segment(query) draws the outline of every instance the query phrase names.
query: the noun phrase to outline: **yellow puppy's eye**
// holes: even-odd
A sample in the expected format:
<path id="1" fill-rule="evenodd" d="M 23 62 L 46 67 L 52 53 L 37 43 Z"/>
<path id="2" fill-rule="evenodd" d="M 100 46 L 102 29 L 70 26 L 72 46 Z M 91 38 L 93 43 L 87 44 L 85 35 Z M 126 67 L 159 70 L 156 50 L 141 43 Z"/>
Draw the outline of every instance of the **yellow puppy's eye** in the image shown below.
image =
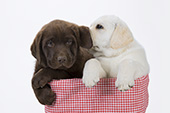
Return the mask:
<path id="1" fill-rule="evenodd" d="M 102 25 L 98 24 L 97 23 L 96 29 L 103 29 L 104 27 Z"/>

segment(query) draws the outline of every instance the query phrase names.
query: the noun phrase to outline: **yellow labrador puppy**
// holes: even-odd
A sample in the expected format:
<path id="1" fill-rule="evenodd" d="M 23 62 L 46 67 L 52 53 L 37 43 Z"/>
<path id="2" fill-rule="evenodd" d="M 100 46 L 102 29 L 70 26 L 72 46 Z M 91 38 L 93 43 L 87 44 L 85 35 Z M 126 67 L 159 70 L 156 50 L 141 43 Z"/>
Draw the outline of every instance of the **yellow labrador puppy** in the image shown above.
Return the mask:
<path id="1" fill-rule="evenodd" d="M 108 16 L 102 16 L 92 23 L 90 30 L 93 42 L 93 46 L 91 50 L 90 50 L 93 55 L 96 58 L 88 60 L 85 65 L 83 75 L 83 82 L 87 87 L 91 87 L 97 84 L 97 82 L 101 79 L 99 78 L 110 77 L 117 77 L 117 79 L 115 85 L 119 90 L 124 91 L 128 90 L 129 89 L 134 86 L 134 80 L 138 78 L 148 74 L 149 72 L 149 66 L 146 57 L 144 49 L 134 38 L 130 30 L 126 24 L 120 19 L 115 16 L 112 15 Z"/>

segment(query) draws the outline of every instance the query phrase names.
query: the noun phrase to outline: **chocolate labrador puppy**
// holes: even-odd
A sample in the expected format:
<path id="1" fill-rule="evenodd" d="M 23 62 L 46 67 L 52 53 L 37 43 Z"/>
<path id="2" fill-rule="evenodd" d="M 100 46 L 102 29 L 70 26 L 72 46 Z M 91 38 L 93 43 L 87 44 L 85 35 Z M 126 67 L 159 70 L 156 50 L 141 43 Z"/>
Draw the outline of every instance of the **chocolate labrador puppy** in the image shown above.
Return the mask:
<path id="1" fill-rule="evenodd" d="M 75 24 L 60 20 L 55 20 L 51 22 L 42 27 L 42 28 L 37 34 L 31 47 L 31 50 L 32 54 L 36 59 L 35 71 L 32 80 L 32 86 L 36 96 L 40 103 L 46 105 L 50 105 L 54 102 L 55 98 L 55 94 L 54 93 L 51 89 L 49 84 L 48 83 L 54 79 L 63 79 L 78 78 L 82 78 L 82 73 L 85 62 L 89 59 L 92 58 L 92 55 L 88 53 L 87 49 L 91 48 L 92 46 L 92 42 L 89 31 L 89 28 L 84 26 L 79 26 Z"/>

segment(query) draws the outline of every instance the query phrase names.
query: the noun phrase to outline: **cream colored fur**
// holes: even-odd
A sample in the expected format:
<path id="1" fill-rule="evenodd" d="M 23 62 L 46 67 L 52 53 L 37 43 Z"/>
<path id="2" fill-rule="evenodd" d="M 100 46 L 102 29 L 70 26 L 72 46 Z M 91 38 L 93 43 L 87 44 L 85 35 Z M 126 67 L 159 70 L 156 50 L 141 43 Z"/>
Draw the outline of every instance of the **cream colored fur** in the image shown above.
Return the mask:
<path id="1" fill-rule="evenodd" d="M 103 16 L 96 20 L 91 26 L 90 30 L 93 41 L 93 46 L 91 50 L 89 51 L 96 57 L 93 59 L 91 59 L 86 62 L 83 73 L 83 82 L 87 87 L 91 87 L 97 84 L 97 82 L 101 79 L 99 78 L 110 77 L 117 77 L 116 83 L 115 84 L 118 89 L 122 91 L 125 91 L 131 88 L 134 84 L 134 80 L 138 78 L 148 74 L 149 72 L 149 66 L 146 57 L 144 49 L 134 38 L 129 28 L 128 27 L 122 20 L 115 16 Z M 103 26 L 103 28 L 101 29 L 97 29 L 96 27 L 98 24 Z"/>

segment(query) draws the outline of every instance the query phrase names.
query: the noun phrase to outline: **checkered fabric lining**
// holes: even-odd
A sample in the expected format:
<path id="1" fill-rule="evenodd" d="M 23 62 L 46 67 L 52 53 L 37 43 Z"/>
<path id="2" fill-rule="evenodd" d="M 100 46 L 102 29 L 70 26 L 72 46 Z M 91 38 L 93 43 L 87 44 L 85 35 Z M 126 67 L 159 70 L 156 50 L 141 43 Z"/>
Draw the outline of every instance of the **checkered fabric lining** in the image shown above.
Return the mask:
<path id="1" fill-rule="evenodd" d="M 82 79 L 75 79 L 57 80 L 53 80 L 50 84 L 52 89 L 56 94 L 57 96 L 56 100 L 55 105 L 49 106 L 45 106 L 45 112 L 48 113 L 98 113 L 96 112 L 104 113 L 108 112 L 119 113 L 145 113 L 146 109 L 148 105 L 148 90 L 149 76 L 147 75 L 135 80 L 135 86 L 129 90 L 124 92 L 119 91 L 115 86 L 115 84 L 116 78 L 102 78 L 98 84 L 92 88 L 88 88 L 82 83 Z"/>

